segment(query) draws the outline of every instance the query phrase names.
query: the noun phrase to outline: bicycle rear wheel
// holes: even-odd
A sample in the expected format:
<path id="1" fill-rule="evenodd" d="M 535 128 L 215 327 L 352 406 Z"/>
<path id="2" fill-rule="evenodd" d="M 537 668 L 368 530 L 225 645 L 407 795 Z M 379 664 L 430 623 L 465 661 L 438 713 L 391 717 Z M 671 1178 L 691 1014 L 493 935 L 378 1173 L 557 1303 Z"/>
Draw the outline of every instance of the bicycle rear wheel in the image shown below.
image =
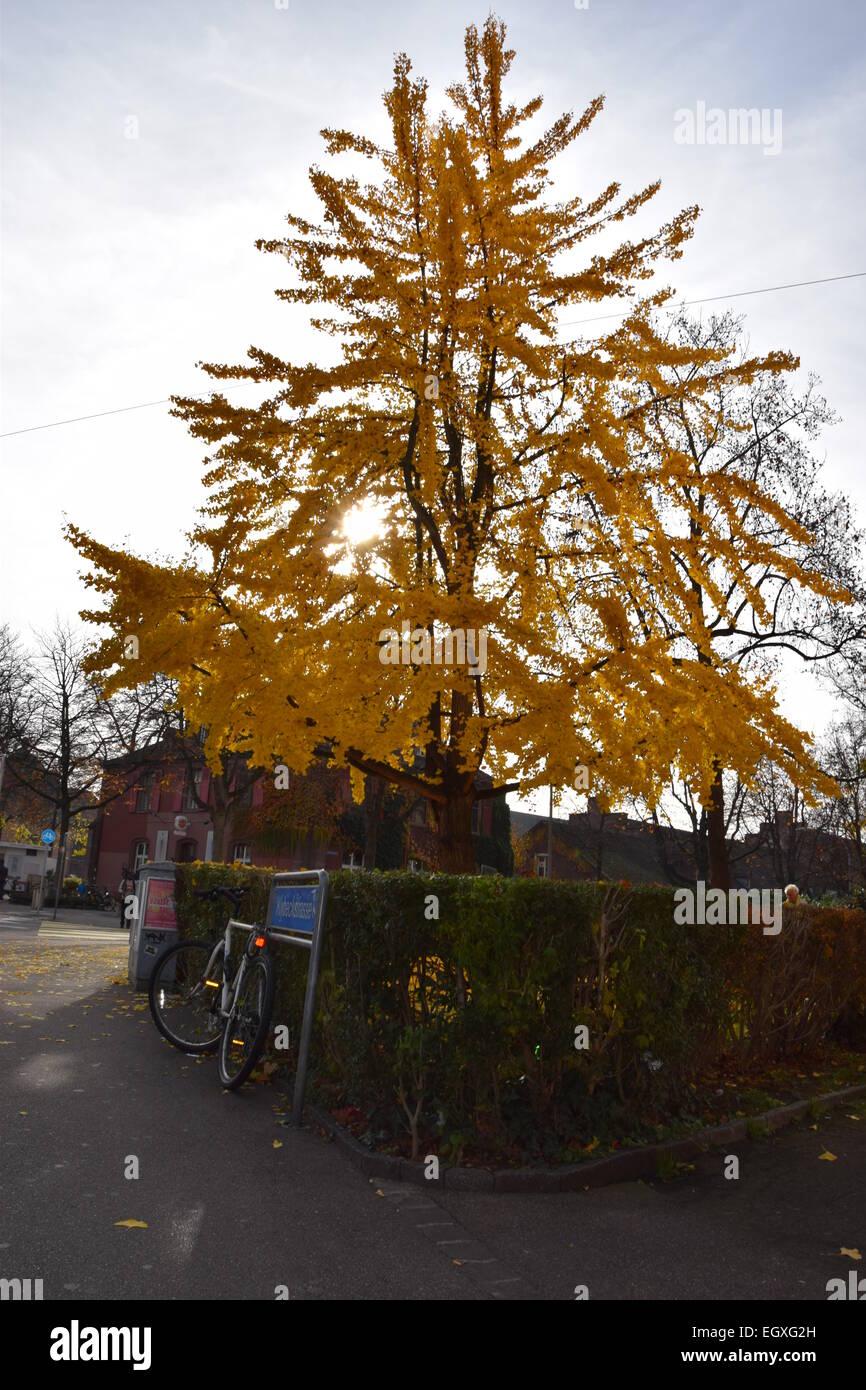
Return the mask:
<path id="1" fill-rule="evenodd" d="M 247 969 L 231 1014 L 225 1026 L 220 1045 L 218 1063 L 220 1080 L 226 1089 L 235 1089 L 242 1085 L 252 1071 L 260 1055 L 266 1040 L 273 1008 L 276 980 L 274 962 L 266 951 L 252 960 Z"/>
<path id="2" fill-rule="evenodd" d="M 183 1051 L 195 1053 L 208 1053 L 217 1049 L 224 1022 L 220 1010 L 222 963 L 225 943 L 219 943 L 219 952 L 209 977 L 205 974 L 215 944 L 202 941 L 184 941 L 170 948 L 156 961 L 149 988 L 150 1009 L 157 1028 L 168 1041 Z"/>

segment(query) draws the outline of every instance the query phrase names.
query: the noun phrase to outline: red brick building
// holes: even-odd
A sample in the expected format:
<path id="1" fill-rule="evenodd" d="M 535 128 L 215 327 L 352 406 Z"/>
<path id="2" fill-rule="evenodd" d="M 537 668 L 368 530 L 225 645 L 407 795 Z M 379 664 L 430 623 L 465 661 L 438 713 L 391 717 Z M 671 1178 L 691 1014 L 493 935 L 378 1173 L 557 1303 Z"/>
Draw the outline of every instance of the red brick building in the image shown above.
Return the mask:
<path id="1" fill-rule="evenodd" d="M 296 790 L 297 822 L 286 826 L 281 792 L 273 792 L 274 775 L 249 771 L 243 759 L 237 759 L 224 777 L 215 779 L 200 754 L 183 756 L 169 746 L 157 745 L 111 767 L 115 774 L 127 764 L 128 790 L 100 812 L 94 825 L 90 858 L 92 879 L 115 892 L 126 868 L 137 869 L 145 862 L 211 860 L 239 861 L 279 869 L 362 867 L 363 855 L 359 844 L 339 829 L 340 814 L 353 806 L 348 769 L 314 768 L 302 778 L 291 773 L 291 789 Z M 422 868 L 435 863 L 435 835 L 429 821 L 429 803 L 420 798 L 407 808 L 402 857 L 403 867 Z M 473 810 L 473 834 L 491 834 L 493 803 L 490 798 L 477 802 Z M 479 781 L 490 783 L 482 773 Z"/>

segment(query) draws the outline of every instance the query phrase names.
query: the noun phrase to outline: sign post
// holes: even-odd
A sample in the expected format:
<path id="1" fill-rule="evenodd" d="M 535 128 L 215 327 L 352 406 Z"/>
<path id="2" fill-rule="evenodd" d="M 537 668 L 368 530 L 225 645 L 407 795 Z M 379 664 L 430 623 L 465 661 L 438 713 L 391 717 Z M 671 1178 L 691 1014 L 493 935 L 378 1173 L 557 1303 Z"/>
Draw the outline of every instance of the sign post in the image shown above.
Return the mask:
<path id="1" fill-rule="evenodd" d="M 41 868 L 40 885 L 39 883 L 37 910 L 41 911 L 43 904 L 45 892 L 45 879 L 48 855 L 47 854 L 42 858 Z M 55 831 L 50 828 L 46 828 L 41 832 L 40 839 L 43 845 L 49 850 L 54 843 L 56 836 Z"/>
<path id="2" fill-rule="evenodd" d="M 266 922 L 269 933 L 273 938 L 297 946 L 310 952 L 303 1017 L 293 1098 L 292 1123 L 298 1127 L 301 1123 L 310 1047 L 315 1013 L 315 1001 L 329 880 L 326 870 L 278 873 L 273 876 L 269 899 Z"/>
<path id="3" fill-rule="evenodd" d="M 52 920 L 56 920 L 59 901 L 62 888 L 62 883 L 68 850 L 70 831 L 67 830 L 61 841 L 56 861 L 54 902 L 52 916 Z"/>

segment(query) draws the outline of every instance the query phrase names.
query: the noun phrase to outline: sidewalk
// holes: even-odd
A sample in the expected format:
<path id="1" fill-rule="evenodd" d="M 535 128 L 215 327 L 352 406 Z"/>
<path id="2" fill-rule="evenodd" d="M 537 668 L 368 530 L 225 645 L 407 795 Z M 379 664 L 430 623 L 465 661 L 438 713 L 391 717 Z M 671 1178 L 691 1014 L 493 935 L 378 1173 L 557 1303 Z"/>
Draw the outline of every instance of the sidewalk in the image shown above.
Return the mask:
<path id="1" fill-rule="evenodd" d="M 36 926 L 40 923 L 50 924 L 53 920 L 53 907 L 50 903 L 37 911 L 26 905 L 12 904 L 3 898 L 0 902 L 0 926 Z M 119 907 L 115 912 L 103 912 L 93 909 L 58 908 L 56 922 L 70 923 L 87 928 L 101 928 L 120 931 Z"/>
<path id="2" fill-rule="evenodd" d="M 826 1300 L 827 1281 L 857 1267 L 841 1248 L 866 1251 L 866 1119 L 842 1112 L 785 1130 L 766 1142 L 733 1144 L 741 1176 L 727 1181 L 723 1151 L 703 1155 L 671 1182 L 632 1183 L 567 1194 L 460 1193 L 366 1179 L 319 1133 L 287 1127 L 285 1098 L 272 1085 L 249 1085 L 233 1096 L 220 1088 L 214 1061 L 187 1057 L 159 1039 L 143 996 L 127 988 L 123 947 L 81 945 L 77 950 L 43 937 L 29 943 L 0 937 L 3 991 L 0 995 L 0 1105 L 4 1182 L 15 1197 L 0 1213 L 0 1277 L 44 1278 L 46 1299 L 272 1299 L 282 1285 L 291 1299 L 480 1300 L 574 1300 L 577 1286 L 587 1286 L 591 1299 Z M 124 1177 L 131 1156 L 139 1160 L 138 1180 Z M 118 1226 L 128 1220 L 148 1223 L 143 1229 Z"/>

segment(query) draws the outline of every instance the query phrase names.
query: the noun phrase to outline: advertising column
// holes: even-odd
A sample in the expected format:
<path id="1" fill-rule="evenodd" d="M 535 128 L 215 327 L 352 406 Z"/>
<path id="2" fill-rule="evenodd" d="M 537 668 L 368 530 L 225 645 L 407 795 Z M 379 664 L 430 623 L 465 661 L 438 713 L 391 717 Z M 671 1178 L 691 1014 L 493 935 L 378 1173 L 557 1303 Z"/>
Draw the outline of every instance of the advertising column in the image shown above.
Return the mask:
<path id="1" fill-rule="evenodd" d="M 147 990 L 156 959 L 178 937 L 174 894 L 175 890 L 174 864 L 169 862 L 145 864 L 139 871 L 136 894 L 137 902 L 137 916 L 130 924 L 129 980 L 136 990 Z"/>

